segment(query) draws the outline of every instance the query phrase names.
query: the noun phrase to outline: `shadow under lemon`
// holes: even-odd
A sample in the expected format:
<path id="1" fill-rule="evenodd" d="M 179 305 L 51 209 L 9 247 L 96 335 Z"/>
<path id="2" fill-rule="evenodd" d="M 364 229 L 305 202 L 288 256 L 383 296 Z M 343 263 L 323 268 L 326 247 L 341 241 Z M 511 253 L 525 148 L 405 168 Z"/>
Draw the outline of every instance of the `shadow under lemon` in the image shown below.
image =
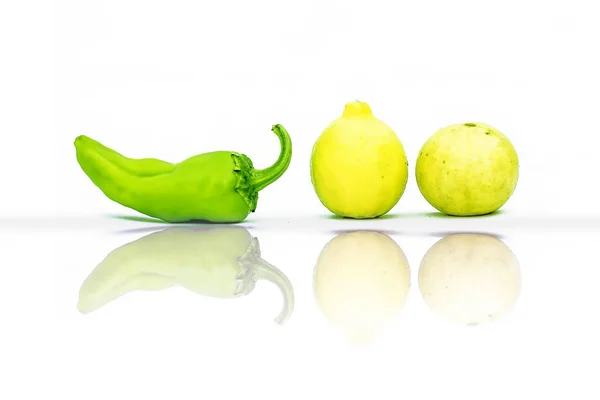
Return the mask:
<path id="1" fill-rule="evenodd" d="M 114 250 L 94 269 L 81 286 L 79 294 L 78 310 L 82 313 L 89 313 L 132 291 L 154 291 L 161 290 L 174 286 L 180 286 L 200 295 L 225 299 L 235 298 L 249 294 L 254 288 L 257 280 L 266 280 L 275 284 L 280 290 L 283 296 L 283 307 L 276 319 L 276 323 L 283 324 L 290 318 L 294 307 L 294 291 L 291 283 L 281 271 L 261 258 L 261 253 L 258 240 L 251 235 L 249 231 L 241 227 L 174 227 L 149 234 Z"/>
<path id="2" fill-rule="evenodd" d="M 375 231 L 356 231 L 338 234 L 322 250 L 317 261 L 314 273 L 313 284 L 314 293 L 318 307 L 326 318 L 338 329 L 342 331 L 353 345 L 366 345 L 371 343 L 382 329 L 398 315 L 404 306 L 410 286 L 410 268 L 405 254 L 395 241 L 386 235 Z"/>
<path id="3" fill-rule="evenodd" d="M 498 319 L 512 309 L 520 296 L 521 288 L 520 266 L 516 257 L 504 242 L 491 235 L 472 233 L 460 233 L 446 236 L 434 244 L 426 253 L 421 262 L 418 276 L 419 288 L 426 303 L 433 312 L 444 321 L 455 324 L 468 325 L 483 324 Z"/>

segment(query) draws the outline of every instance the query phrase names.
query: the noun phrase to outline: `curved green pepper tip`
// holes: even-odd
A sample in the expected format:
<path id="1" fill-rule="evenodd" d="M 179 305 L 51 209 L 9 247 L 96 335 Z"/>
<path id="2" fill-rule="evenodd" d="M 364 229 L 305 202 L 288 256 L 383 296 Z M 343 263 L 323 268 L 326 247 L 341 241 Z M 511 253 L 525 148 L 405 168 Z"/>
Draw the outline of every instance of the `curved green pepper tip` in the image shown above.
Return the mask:
<path id="1" fill-rule="evenodd" d="M 200 221 L 220 223 L 234 223 L 243 221 L 252 212 L 256 210 L 258 199 L 258 192 L 274 182 L 284 174 L 290 164 L 292 155 L 292 143 L 289 134 L 281 124 L 274 124 L 271 130 L 278 136 L 280 143 L 280 151 L 278 159 L 270 167 L 263 169 L 255 169 L 252 162 L 245 154 L 229 151 L 214 151 L 193 156 L 178 163 L 172 163 L 153 158 L 129 158 L 85 135 L 78 136 L 74 142 L 77 160 L 83 171 L 98 188 L 110 199 L 124 206 L 151 217 L 157 218 L 167 222 L 179 222 Z"/>
<path id="2" fill-rule="evenodd" d="M 278 158 L 273 165 L 265 169 L 259 170 L 254 170 L 252 173 L 252 184 L 257 192 L 263 189 L 274 182 L 282 176 L 288 168 L 291 161 L 292 153 L 292 145 L 290 136 L 284 127 L 280 124 L 272 125 L 272 130 L 278 137 L 280 141 L 280 153 Z"/>

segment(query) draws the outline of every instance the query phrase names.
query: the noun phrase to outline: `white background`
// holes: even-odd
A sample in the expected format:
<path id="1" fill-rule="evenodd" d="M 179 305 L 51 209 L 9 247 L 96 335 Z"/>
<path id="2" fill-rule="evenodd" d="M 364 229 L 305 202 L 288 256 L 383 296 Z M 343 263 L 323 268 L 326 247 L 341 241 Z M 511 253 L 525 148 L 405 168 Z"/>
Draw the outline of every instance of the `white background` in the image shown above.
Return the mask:
<path id="1" fill-rule="evenodd" d="M 410 165 L 409 185 L 393 213 L 433 211 L 418 192 L 414 178 L 414 167 L 419 148 L 432 133 L 443 126 L 464 121 L 483 121 L 506 133 L 518 151 L 521 167 L 518 188 L 504 210 L 532 214 L 590 214 L 596 209 L 597 96 L 600 89 L 597 15 L 593 1 L 421 1 L 417 2 L 363 1 L 233 1 L 207 2 L 97 1 L 60 1 L 30 4 L 19 2 L 4 3 L 0 14 L 3 45 L 0 130 L 3 136 L 0 159 L 4 187 L 1 212 L 10 216 L 128 214 L 128 210 L 111 203 L 89 181 L 76 163 L 73 142 L 76 136 L 84 133 L 131 157 L 154 157 L 177 161 L 207 151 L 226 149 L 247 153 L 258 167 L 270 165 L 277 156 L 278 142 L 270 131 L 271 124 L 282 123 L 292 135 L 294 156 L 286 176 L 262 192 L 255 216 L 327 213 L 314 194 L 308 174 L 311 147 L 324 128 L 341 113 L 345 103 L 357 99 L 370 103 L 375 114 L 395 130 L 406 149 Z"/>
<path id="2" fill-rule="evenodd" d="M 0 399 L 43 398 L 55 395 L 68 399 L 201 398 L 230 399 L 256 395 L 266 398 L 469 398 L 543 397 L 550 394 L 583 399 L 599 397 L 591 372 L 598 370 L 598 264 L 597 158 L 600 76 L 598 12 L 593 1 L 301 1 L 59 1 L 3 2 L 0 6 L 0 252 L 0 312 Z M 229 149 L 247 154 L 259 168 L 273 163 L 279 146 L 269 127 L 282 123 L 293 137 L 293 160 L 286 174 L 260 194 L 258 208 L 246 224 L 259 239 L 266 259 L 281 269 L 293 282 L 297 298 L 293 318 L 281 329 L 271 322 L 280 300 L 277 290 L 265 284 L 237 303 L 208 299 L 183 290 L 130 294 L 85 317 L 77 312 L 78 291 L 83 281 L 110 251 L 147 233 L 114 234 L 148 224 L 113 217 L 136 214 L 109 201 L 91 183 L 76 163 L 73 140 L 84 133 L 131 157 L 156 157 L 174 162 L 205 151 Z M 408 189 L 387 220 L 359 222 L 331 220 L 312 189 L 309 173 L 310 149 L 324 128 L 342 112 L 345 103 L 357 99 L 368 102 L 376 115 L 395 129 L 407 152 L 410 167 Z M 313 298 L 312 274 L 319 252 L 338 231 L 360 228 L 387 229 L 406 254 L 411 268 L 411 290 L 402 314 L 368 351 L 351 350 L 320 313 Z M 413 171 L 419 148 L 432 133 L 448 124 L 477 120 L 495 126 L 510 138 L 520 157 L 520 181 L 503 214 L 484 219 L 434 219 L 422 215 L 434 211 L 418 193 Z M 417 278 L 421 257 L 445 231 L 478 230 L 501 234 L 521 263 L 523 289 L 514 312 L 496 324 L 475 329 L 443 326 L 427 308 L 419 292 Z"/>

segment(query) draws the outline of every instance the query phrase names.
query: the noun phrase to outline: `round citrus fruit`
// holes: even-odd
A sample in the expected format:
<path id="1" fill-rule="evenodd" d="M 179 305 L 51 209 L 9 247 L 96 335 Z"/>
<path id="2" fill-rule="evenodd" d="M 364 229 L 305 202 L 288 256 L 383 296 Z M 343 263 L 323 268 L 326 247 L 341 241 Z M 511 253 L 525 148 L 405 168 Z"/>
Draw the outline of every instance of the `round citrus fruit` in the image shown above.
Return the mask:
<path id="1" fill-rule="evenodd" d="M 474 216 L 492 213 L 502 207 L 512 195 L 516 187 L 519 174 L 519 160 L 515 149 L 507 137 L 495 128 L 483 123 L 466 123 L 448 126 L 438 131 L 430 137 L 422 147 L 417 159 L 415 174 L 418 187 L 423 196 L 434 208 L 443 213 L 456 216 Z"/>
<path id="2" fill-rule="evenodd" d="M 373 115 L 370 106 L 366 103 L 357 101 L 346 104 L 342 115 L 326 128 L 314 144 L 310 161 L 311 181 L 321 203 L 331 212 L 339 216 L 351 218 L 374 218 L 386 214 L 397 204 L 405 190 L 408 177 L 408 163 L 402 143 L 391 128 Z"/>

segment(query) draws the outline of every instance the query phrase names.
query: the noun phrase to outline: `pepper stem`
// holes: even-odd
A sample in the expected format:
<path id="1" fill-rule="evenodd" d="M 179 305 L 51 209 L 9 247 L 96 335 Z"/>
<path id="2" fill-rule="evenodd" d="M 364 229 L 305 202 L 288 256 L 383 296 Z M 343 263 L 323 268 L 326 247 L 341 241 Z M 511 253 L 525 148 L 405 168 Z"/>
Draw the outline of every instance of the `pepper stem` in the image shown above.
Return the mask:
<path id="1" fill-rule="evenodd" d="M 261 258 L 257 258 L 253 266 L 253 270 L 255 279 L 265 280 L 274 283 L 280 290 L 283 296 L 283 306 L 281 311 L 275 319 L 276 322 L 281 325 L 285 323 L 290 317 L 294 308 L 295 299 L 293 287 L 288 278 L 278 269 Z"/>
<path id="2" fill-rule="evenodd" d="M 260 170 L 255 170 L 253 173 L 252 184 L 257 192 L 274 182 L 284 174 L 290 163 L 292 155 L 292 145 L 290 136 L 283 126 L 277 124 L 272 126 L 272 131 L 277 135 L 280 141 L 280 153 L 278 158 L 274 164 L 267 168 Z"/>

